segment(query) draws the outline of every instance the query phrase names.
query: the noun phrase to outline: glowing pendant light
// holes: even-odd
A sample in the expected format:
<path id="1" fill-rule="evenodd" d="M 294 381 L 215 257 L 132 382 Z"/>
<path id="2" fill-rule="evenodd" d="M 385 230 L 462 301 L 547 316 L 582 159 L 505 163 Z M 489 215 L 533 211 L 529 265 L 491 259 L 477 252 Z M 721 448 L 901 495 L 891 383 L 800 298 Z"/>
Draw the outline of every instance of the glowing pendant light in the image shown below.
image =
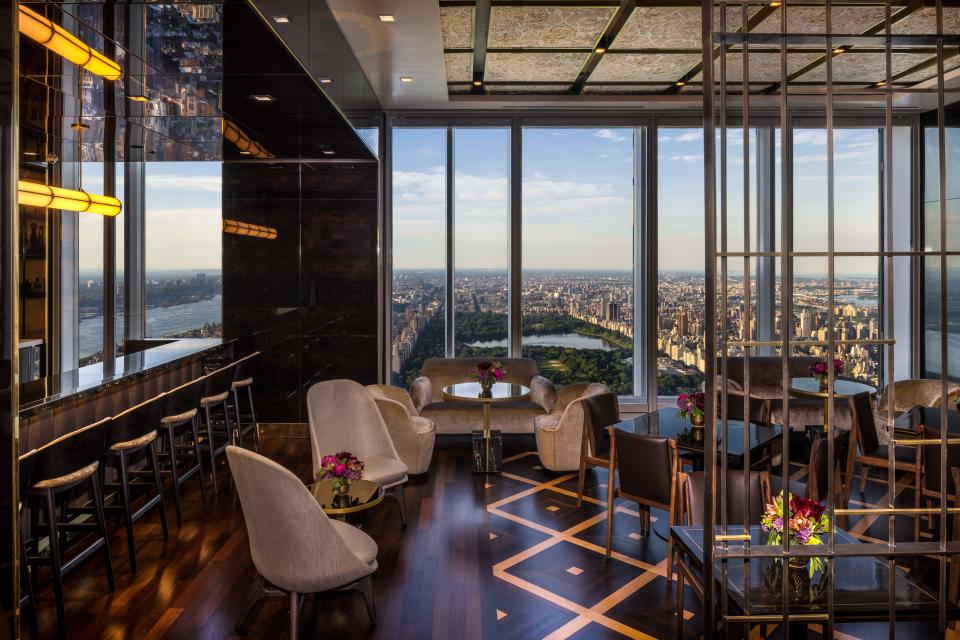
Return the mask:
<path id="1" fill-rule="evenodd" d="M 118 215 L 122 209 L 122 204 L 118 199 L 108 196 L 93 194 L 80 190 L 73 190 L 21 180 L 18 183 L 18 204 L 64 210 L 92 213 L 113 217 Z"/>
<path id="2" fill-rule="evenodd" d="M 96 51 L 61 27 L 50 20 L 21 4 L 19 8 L 19 31 L 57 54 L 91 72 L 112 81 L 120 77 L 121 69 L 118 63 Z"/>
<path id="3" fill-rule="evenodd" d="M 275 158 L 274 154 L 270 153 L 259 144 L 253 141 L 236 125 L 227 119 L 223 117 L 221 126 L 223 138 L 237 147 L 241 154 L 246 155 L 252 155 L 258 158 L 264 159 Z"/>
<path id="4" fill-rule="evenodd" d="M 222 229 L 224 233 L 228 233 L 245 236 L 267 239 L 276 239 L 277 235 L 277 229 L 229 219 L 222 219 Z"/>

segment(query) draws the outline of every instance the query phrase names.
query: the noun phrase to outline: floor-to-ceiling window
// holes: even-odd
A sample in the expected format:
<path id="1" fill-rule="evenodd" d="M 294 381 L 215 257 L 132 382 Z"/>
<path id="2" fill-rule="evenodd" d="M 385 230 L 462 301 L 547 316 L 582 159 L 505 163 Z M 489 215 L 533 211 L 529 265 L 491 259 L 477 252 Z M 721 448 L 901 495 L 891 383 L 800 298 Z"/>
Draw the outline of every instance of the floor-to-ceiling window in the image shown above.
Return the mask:
<path id="1" fill-rule="evenodd" d="M 923 272 L 923 369 L 926 377 L 939 377 L 943 375 L 942 356 L 942 327 L 941 302 L 946 306 L 947 350 L 947 378 L 960 381 L 960 255 L 946 256 L 947 296 L 943 299 L 941 285 L 941 258 L 937 254 L 924 257 Z M 938 131 L 935 127 L 924 129 L 923 235 L 925 251 L 940 251 L 942 246 L 940 198 L 939 153 Z M 946 251 L 960 251 L 960 150 L 960 127 L 947 127 L 944 132 L 945 136 L 944 156 L 946 163 Z"/>
<path id="2" fill-rule="evenodd" d="M 535 358 L 542 374 L 560 385 L 585 381 L 602 382 L 620 395 L 633 395 L 634 281 L 635 134 L 633 128 L 551 128 L 527 127 L 523 129 L 522 238 L 522 312 L 523 356 Z"/>
<path id="3" fill-rule="evenodd" d="M 425 358 L 445 356 L 445 330 L 446 194 L 447 131 L 443 128 L 393 129 L 392 150 L 392 248 L 391 369 L 393 382 L 406 387 L 418 375 Z"/>
<path id="4" fill-rule="evenodd" d="M 658 355 L 657 386 L 659 395 L 670 396 L 699 389 L 702 383 L 706 356 L 704 352 L 704 277 L 703 190 L 704 174 L 703 133 L 701 128 L 660 128 L 657 135 L 658 186 L 657 199 L 658 292 L 657 307 L 657 343 Z"/>
<path id="5" fill-rule="evenodd" d="M 103 360 L 104 280 L 104 219 L 100 215 L 80 213 L 66 214 L 76 216 L 79 236 L 78 270 L 79 366 Z M 104 194 L 103 162 L 83 162 L 81 166 L 80 187 L 89 193 Z"/>
<path id="6" fill-rule="evenodd" d="M 220 162 L 147 162 L 145 167 L 146 291 L 146 336 L 150 338 L 185 337 L 212 337 L 222 335 L 221 293 L 222 289 L 221 262 L 222 239 L 221 222 L 222 217 L 221 166 Z"/>
<path id="7" fill-rule="evenodd" d="M 454 128 L 451 133 L 453 137 L 453 179 L 454 281 L 453 285 L 455 356 L 504 357 L 508 354 L 508 297 L 507 280 L 510 257 L 509 217 L 510 211 L 510 130 L 506 128 Z"/>

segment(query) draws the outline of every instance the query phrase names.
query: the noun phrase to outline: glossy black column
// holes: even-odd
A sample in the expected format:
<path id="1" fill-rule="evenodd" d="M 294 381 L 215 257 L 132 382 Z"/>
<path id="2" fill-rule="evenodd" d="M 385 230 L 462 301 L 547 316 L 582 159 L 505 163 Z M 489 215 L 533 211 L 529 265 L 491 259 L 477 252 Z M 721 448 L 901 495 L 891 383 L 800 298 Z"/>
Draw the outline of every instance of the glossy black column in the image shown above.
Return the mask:
<path id="1" fill-rule="evenodd" d="M 0 638 L 18 635 L 17 603 L 19 590 L 15 548 L 17 544 L 15 523 L 16 497 L 16 443 L 17 395 L 15 371 L 17 342 L 15 291 L 16 280 L 15 239 L 18 222 L 16 187 L 18 168 L 18 94 L 17 90 L 18 52 L 17 3 L 8 2 L 0 6 L 0 212 L 0 298 L 2 305 L 0 312 L 0 422 L 0 604 L 4 620 L 0 627 Z"/>

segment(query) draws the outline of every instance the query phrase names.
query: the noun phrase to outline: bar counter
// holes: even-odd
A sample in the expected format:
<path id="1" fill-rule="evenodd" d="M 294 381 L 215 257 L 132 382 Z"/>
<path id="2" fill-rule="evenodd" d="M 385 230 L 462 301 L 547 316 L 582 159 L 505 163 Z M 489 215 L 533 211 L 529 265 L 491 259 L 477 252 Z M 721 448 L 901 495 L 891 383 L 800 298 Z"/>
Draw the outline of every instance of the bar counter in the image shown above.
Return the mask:
<path id="1" fill-rule="evenodd" d="M 198 377 L 208 368 L 205 363 L 226 363 L 233 360 L 232 342 L 215 339 L 179 339 L 158 341 L 157 345 L 106 361 L 49 376 L 21 387 L 19 450 L 21 454 L 41 446 L 56 438 L 106 417 L 115 415 L 132 406 Z"/>

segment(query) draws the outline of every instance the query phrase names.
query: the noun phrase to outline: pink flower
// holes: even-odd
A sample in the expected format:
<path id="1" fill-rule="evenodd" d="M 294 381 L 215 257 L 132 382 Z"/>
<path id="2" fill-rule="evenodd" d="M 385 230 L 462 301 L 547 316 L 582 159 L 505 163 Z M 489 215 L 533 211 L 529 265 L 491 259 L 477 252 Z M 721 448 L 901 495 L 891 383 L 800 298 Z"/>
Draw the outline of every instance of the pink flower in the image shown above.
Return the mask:
<path id="1" fill-rule="evenodd" d="M 321 466 L 325 467 L 336 464 L 337 460 L 335 456 L 331 455 L 327 455 L 322 458 Z"/>
<path id="2" fill-rule="evenodd" d="M 347 468 L 345 464 L 340 463 L 335 466 L 333 470 L 334 474 L 339 477 L 342 477 Z"/>
<path id="3" fill-rule="evenodd" d="M 504 376 L 504 371 L 501 369 L 498 369 L 494 370 L 494 377 L 498 380 L 503 380 Z"/>

